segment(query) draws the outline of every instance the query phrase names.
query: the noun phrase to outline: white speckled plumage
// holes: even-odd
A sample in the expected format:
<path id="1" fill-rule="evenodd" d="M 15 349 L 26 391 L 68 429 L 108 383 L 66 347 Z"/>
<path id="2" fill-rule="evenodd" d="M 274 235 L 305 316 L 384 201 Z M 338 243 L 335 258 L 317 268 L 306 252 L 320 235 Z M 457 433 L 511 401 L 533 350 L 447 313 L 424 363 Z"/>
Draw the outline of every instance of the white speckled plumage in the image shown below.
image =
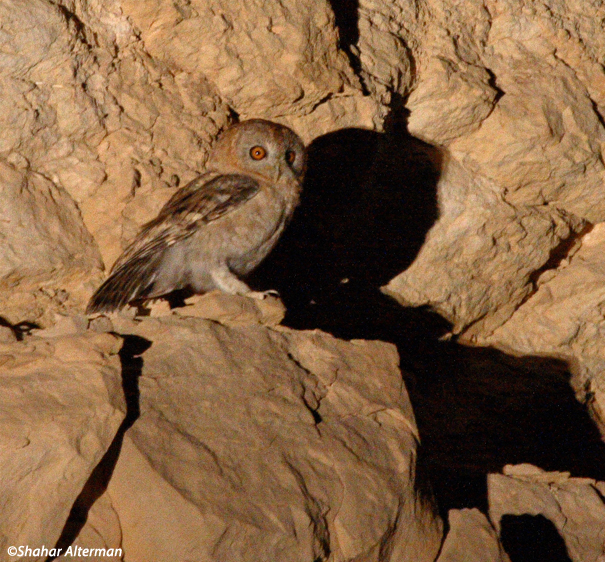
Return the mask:
<path id="1" fill-rule="evenodd" d="M 207 172 L 176 192 L 161 210 L 156 218 L 144 225 L 132 243 L 116 261 L 109 277 L 91 298 L 86 313 L 109 312 L 119 309 L 132 301 L 158 297 L 189 286 L 198 294 L 218 288 L 224 292 L 262 298 L 266 293 L 253 292 L 240 278 L 256 268 L 275 245 L 298 203 L 306 164 L 304 144 L 290 128 L 267 121 L 256 119 L 233 125 L 219 138 L 209 158 Z"/>

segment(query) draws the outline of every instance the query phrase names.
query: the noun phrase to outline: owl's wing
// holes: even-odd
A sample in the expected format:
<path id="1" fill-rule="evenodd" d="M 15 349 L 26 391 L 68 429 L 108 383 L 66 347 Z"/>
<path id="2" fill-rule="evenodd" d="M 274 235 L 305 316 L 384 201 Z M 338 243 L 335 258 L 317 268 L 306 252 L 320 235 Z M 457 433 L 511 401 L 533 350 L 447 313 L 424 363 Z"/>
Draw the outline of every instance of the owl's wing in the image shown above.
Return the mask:
<path id="1" fill-rule="evenodd" d="M 224 175 L 210 173 L 197 178 L 176 192 L 164 206 L 156 218 L 144 225 L 141 231 L 113 266 L 110 277 L 103 283 L 90 300 L 86 312 L 108 312 L 121 308 L 129 302 L 138 298 L 144 298 L 150 292 L 157 277 L 165 250 L 190 236 L 204 224 L 214 221 L 248 201 L 257 194 L 260 189 L 259 183 L 251 177 L 236 174 Z"/>

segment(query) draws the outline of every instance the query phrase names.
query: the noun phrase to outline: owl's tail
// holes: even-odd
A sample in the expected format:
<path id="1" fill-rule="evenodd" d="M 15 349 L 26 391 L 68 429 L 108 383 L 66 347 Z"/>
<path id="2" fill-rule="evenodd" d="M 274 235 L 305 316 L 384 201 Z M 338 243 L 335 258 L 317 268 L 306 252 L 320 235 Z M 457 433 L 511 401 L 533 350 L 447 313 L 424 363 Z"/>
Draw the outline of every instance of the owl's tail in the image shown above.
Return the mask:
<path id="1" fill-rule="evenodd" d="M 118 267 L 103 284 L 99 287 L 88 303 L 85 314 L 100 313 L 107 313 L 119 310 L 132 301 L 145 298 L 149 295 L 155 281 L 157 273 L 157 260 L 148 254 L 130 260 Z"/>

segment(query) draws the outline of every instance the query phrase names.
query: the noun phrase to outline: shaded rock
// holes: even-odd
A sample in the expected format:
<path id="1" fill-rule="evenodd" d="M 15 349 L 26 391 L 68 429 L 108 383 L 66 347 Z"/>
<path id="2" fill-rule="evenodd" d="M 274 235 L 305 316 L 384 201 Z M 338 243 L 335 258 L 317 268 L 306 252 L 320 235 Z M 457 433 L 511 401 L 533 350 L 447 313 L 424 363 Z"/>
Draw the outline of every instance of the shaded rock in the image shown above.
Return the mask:
<path id="1" fill-rule="evenodd" d="M 538 279 L 538 290 L 515 313 L 505 324 L 491 334 L 478 340 L 482 344 L 492 345 L 517 353 L 552 354 L 566 358 L 573 366 L 572 384 L 579 398 L 589 406 L 605 435 L 605 379 L 603 375 L 605 367 L 602 345 L 605 322 L 603 318 L 603 308 L 605 304 L 605 270 L 603 264 L 603 252 L 605 248 L 605 226 L 600 223 L 578 240 L 575 253 L 561 262 L 556 270 L 547 272 Z"/>
<path id="2" fill-rule="evenodd" d="M 497 535 L 486 516 L 477 509 L 468 509 L 456 510 L 449 510 L 449 530 L 447 534 L 439 556 L 436 562 L 511 562 L 500 544 Z"/>
<path id="3" fill-rule="evenodd" d="M 603 560 L 603 546 L 605 539 L 605 504 L 603 500 L 605 489 L 605 483 L 585 478 L 571 478 L 569 473 L 547 472 L 531 465 L 506 466 L 503 474 L 491 474 L 488 479 L 489 506 L 490 517 L 500 534 L 504 533 L 504 523 L 507 516 L 541 516 L 533 519 L 527 517 L 522 520 L 525 525 L 544 529 L 542 522 L 546 519 L 554 526 L 565 544 L 559 547 L 558 555 L 568 555 L 571 560 L 579 562 L 597 562 Z M 551 539 L 550 544 L 545 544 L 544 548 L 551 549 L 556 540 Z M 545 552 L 532 552 L 536 560 Z M 549 552 L 554 557 L 555 548 Z M 510 517 L 506 524 L 512 523 Z"/>
<path id="4" fill-rule="evenodd" d="M 0 460 L 2 517 L 0 521 L 0 560 L 7 560 L 7 546 L 53 547 L 60 535 L 75 500 L 97 464 L 111 443 L 124 417 L 124 399 L 121 386 L 118 352 L 122 341 L 113 335 L 90 333 L 82 336 L 45 339 L 29 337 L 26 342 L 0 343 L 1 426 Z M 45 557 L 12 559 L 45 559 Z"/>
<path id="5" fill-rule="evenodd" d="M 538 267 L 546 267 L 558 248 L 565 248 L 584 227 L 586 222 L 566 213 L 529 207 L 517 210 L 500 198 L 497 187 L 492 182 L 471 174 L 455 161 L 450 159 L 443 170 L 438 186 L 440 218 L 428 234 L 425 242 L 412 265 L 382 289 L 404 304 L 413 306 L 430 305 L 453 324 L 454 333 L 465 329 L 465 338 L 472 339 L 477 334 L 487 333 L 503 323 L 534 290 L 533 276 Z M 514 276 L 502 273 L 515 270 Z M 524 281 L 517 284 L 513 277 Z"/>

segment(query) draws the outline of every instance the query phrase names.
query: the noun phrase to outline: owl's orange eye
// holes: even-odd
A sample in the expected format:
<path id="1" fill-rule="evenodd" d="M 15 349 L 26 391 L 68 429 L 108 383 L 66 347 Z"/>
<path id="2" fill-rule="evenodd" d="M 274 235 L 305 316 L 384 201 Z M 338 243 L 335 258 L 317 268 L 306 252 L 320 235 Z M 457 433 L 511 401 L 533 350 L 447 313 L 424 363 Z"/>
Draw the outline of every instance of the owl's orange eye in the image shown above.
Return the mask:
<path id="1" fill-rule="evenodd" d="M 288 164 L 293 164 L 296 158 L 296 154 L 294 151 L 290 150 L 287 150 L 285 156 L 286 156 L 286 160 Z"/>
<path id="2" fill-rule="evenodd" d="M 250 155 L 252 159 L 257 160 L 261 160 L 266 157 L 267 153 L 265 149 L 261 146 L 254 146 L 250 151 Z"/>

